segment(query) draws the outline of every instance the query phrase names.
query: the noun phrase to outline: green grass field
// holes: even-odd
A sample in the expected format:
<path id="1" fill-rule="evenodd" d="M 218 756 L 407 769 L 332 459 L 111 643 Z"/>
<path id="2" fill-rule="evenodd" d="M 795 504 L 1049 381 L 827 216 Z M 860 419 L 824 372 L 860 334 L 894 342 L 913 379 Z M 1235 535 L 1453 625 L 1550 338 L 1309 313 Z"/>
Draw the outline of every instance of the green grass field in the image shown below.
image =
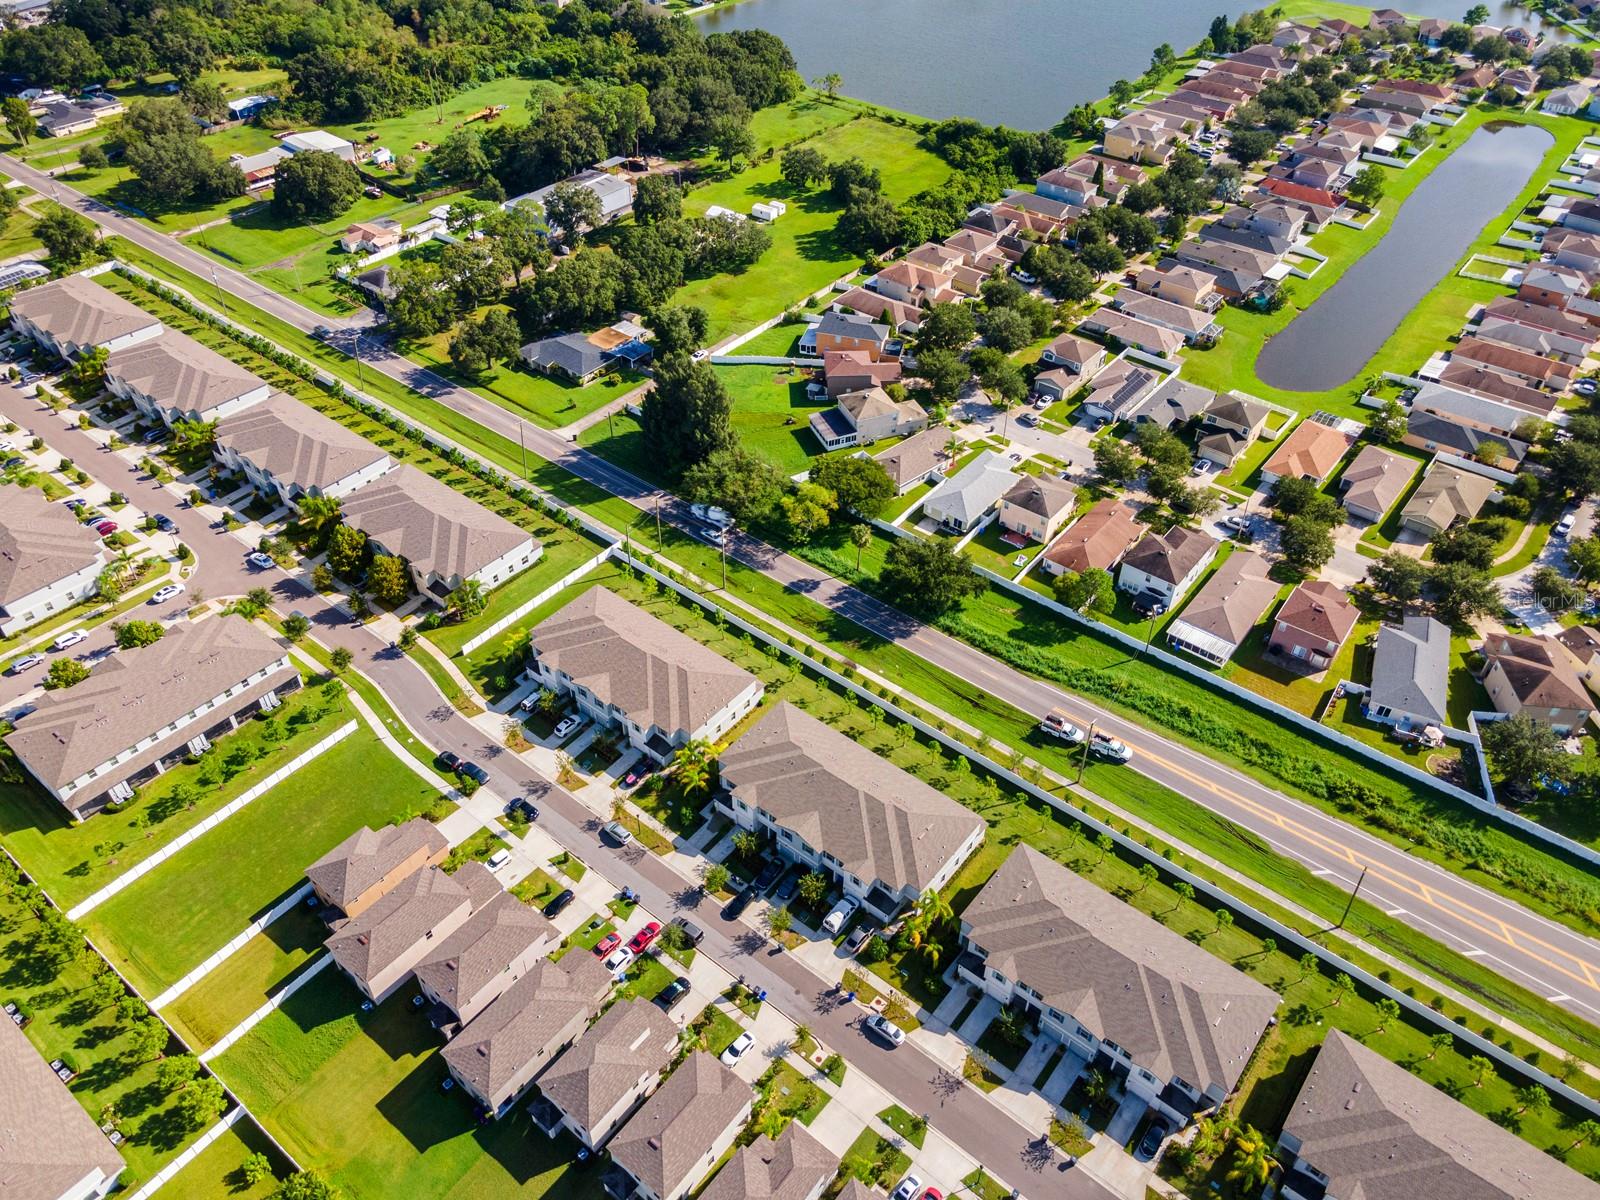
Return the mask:
<path id="1" fill-rule="evenodd" d="M 422 634 L 447 655 L 454 656 L 466 642 L 504 618 L 582 563 L 601 552 L 602 547 L 586 538 L 575 537 L 549 546 L 538 564 L 490 593 L 485 610 L 477 616 L 457 623 L 443 625 Z"/>
<path id="2" fill-rule="evenodd" d="M 152 995 L 179 979 L 300 881 L 307 865 L 362 825 L 376 826 L 423 811 L 438 800 L 438 793 L 400 762 L 368 732 L 353 735 L 87 915 L 84 926 L 131 980 Z"/>
<path id="3" fill-rule="evenodd" d="M 241 1173 L 242 1164 L 253 1154 L 264 1154 L 271 1161 L 281 1158 L 264 1135 L 247 1117 L 235 1124 L 161 1187 L 162 1200 L 267 1200 L 278 1185 L 278 1178 L 271 1175 L 253 1185 L 246 1183 Z M 288 1174 L 288 1163 L 274 1165 L 275 1173 Z"/>
<path id="4" fill-rule="evenodd" d="M 379 1200 L 402 1195 L 454 1200 L 573 1198 L 598 1194 L 596 1169 L 572 1164 L 576 1143 L 567 1138 L 551 1141 L 532 1127 L 521 1106 L 500 1121 L 479 1125 L 461 1091 L 441 1091 L 446 1074 L 436 1034 L 408 1001 L 415 987 L 404 989 L 370 1014 L 359 1014 L 360 995 L 340 973 L 331 970 L 307 985 L 215 1062 L 217 1072 L 304 1167 L 321 1170 L 353 1200 Z"/>

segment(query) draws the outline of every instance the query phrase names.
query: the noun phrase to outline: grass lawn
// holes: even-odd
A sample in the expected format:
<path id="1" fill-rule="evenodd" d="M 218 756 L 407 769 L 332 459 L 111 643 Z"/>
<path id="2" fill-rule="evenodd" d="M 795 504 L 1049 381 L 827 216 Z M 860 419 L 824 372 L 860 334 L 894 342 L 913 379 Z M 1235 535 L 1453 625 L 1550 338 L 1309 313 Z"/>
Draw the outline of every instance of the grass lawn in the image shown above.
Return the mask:
<path id="1" fill-rule="evenodd" d="M 546 546 L 545 552 L 533 566 L 489 593 L 484 611 L 475 617 L 441 625 L 434 629 L 425 631 L 423 635 L 448 656 L 457 655 L 465 643 L 506 617 L 583 562 L 601 552 L 602 547 L 584 535 L 577 535 Z"/>
<path id="2" fill-rule="evenodd" d="M 84 925 L 130 979 L 153 995 L 180 978 L 301 880 L 306 866 L 362 825 L 377 826 L 424 811 L 438 801 L 438 794 L 365 730 L 353 735 L 87 915 Z"/>
<path id="3" fill-rule="evenodd" d="M 557 881 L 546 871 L 536 868 L 510 889 L 512 894 L 522 902 L 536 908 L 540 908 L 562 890 L 566 885 Z"/>
<path id="4" fill-rule="evenodd" d="M 426 207 L 406 204 L 386 194 L 380 199 L 359 198 L 347 212 L 320 224 L 285 220 L 267 202 L 235 215 L 226 223 L 195 231 L 186 237 L 184 243 L 230 266 L 252 272 L 263 267 L 276 266 L 281 269 L 308 252 L 316 249 L 319 263 L 328 247 L 352 223 L 391 215 L 410 225 L 426 214 Z M 353 262 L 354 256 L 337 254 L 328 261 Z M 327 273 L 324 269 L 317 271 L 318 279 Z"/>
<path id="5" fill-rule="evenodd" d="M 675 979 L 676 972 L 663 963 L 657 955 L 647 954 L 634 962 L 627 972 L 627 981 L 619 992 L 620 998 L 652 1000 Z"/>
<path id="6" fill-rule="evenodd" d="M 1020 1063 L 1028 1048 L 1027 1038 L 1013 1041 L 1005 1037 L 999 1017 L 996 1017 L 978 1039 L 977 1046 L 997 1062 L 1014 1071 Z"/>
<path id="7" fill-rule="evenodd" d="M 331 971 L 304 987 L 215 1063 L 216 1071 L 303 1166 L 320 1170 L 353 1200 L 370 1200 L 405 1195 L 457 1200 L 497 1197 L 576 1197 L 596 1192 L 589 1170 L 572 1165 L 575 1142 L 550 1139 L 535 1131 L 520 1106 L 503 1120 L 479 1125 L 461 1091 L 441 1091 L 446 1072 L 435 1033 L 410 1005 L 411 986 L 369 1014 L 359 1013 L 360 995 L 340 973 Z"/>
<path id="8" fill-rule="evenodd" d="M 768 319 L 861 264 L 861 256 L 842 245 L 833 231 L 841 208 L 821 189 L 793 189 L 780 178 L 778 156 L 687 195 L 686 211 L 698 215 L 714 204 L 745 214 L 755 202 L 778 198 L 789 207 L 784 216 L 770 226 L 774 243 L 761 260 L 740 273 L 719 275 L 691 281 L 675 295 L 674 303 L 704 307 L 710 318 L 709 342 L 714 342 Z M 949 165 L 917 145 L 920 132 L 862 115 L 831 129 L 810 143 L 831 160 L 858 156 L 881 171 L 886 195 L 897 203 L 946 179 Z"/>
<path id="9" fill-rule="evenodd" d="M 886 1189 L 893 1186 L 911 1167 L 911 1159 L 888 1139 L 871 1128 L 867 1128 L 859 1135 L 846 1152 L 841 1162 L 841 1169 L 846 1175 L 870 1184 L 876 1183 Z"/>
<path id="10" fill-rule="evenodd" d="M 899 1105 L 895 1103 L 878 1114 L 878 1118 L 898 1135 L 916 1148 L 921 1149 L 926 1135 L 926 1127 L 921 1121 Z"/>
<path id="11" fill-rule="evenodd" d="M 9 259 L 40 247 L 42 244 L 34 234 L 35 218 L 27 211 L 20 208 L 10 214 L 0 226 L 0 260 Z"/>
<path id="12" fill-rule="evenodd" d="M 689 1026 L 697 1035 L 698 1048 L 718 1056 L 741 1033 L 741 1026 L 723 1010 L 713 1004 L 707 1006 Z"/>
<path id="13" fill-rule="evenodd" d="M 212 1046 L 268 1000 L 273 993 L 320 951 L 329 931 L 306 905 L 298 905 L 271 923 L 216 968 L 176 998 L 162 1014 L 197 1052 Z"/>
<path id="14" fill-rule="evenodd" d="M 490 830 L 484 828 L 476 831 L 469 838 L 452 848 L 443 865 L 446 871 L 452 873 L 470 861 L 485 862 L 501 849 L 507 848 L 506 843 Z"/>
<path id="15" fill-rule="evenodd" d="M 285 701 L 276 724 L 254 719 L 215 745 L 214 750 L 196 765 L 179 765 L 141 789 L 134 804 L 120 812 L 101 812 L 91 821 L 69 823 L 61 806 L 45 794 L 23 784 L 0 784 L 0 840 L 57 902 L 67 909 L 156 852 L 352 718 L 355 713 L 342 693 L 330 699 L 321 688 L 303 690 Z M 226 760 L 247 748 L 258 757 L 245 769 L 235 769 Z M 283 738 L 278 742 L 267 737 L 275 728 Z"/>
<path id="16" fill-rule="evenodd" d="M 266 1200 L 278 1186 L 278 1179 L 271 1175 L 251 1186 L 244 1181 L 241 1171 L 244 1160 L 258 1152 L 275 1161 L 281 1158 L 268 1140 L 247 1116 L 226 1131 L 161 1188 L 162 1200 Z M 287 1175 L 288 1163 L 277 1162 L 274 1170 Z"/>
<path id="17" fill-rule="evenodd" d="M 738 346 L 732 353 L 738 356 L 771 356 L 798 357 L 798 346 L 802 325 L 780 323 Z"/>
<path id="18" fill-rule="evenodd" d="M 830 1101 L 831 1096 L 801 1074 L 792 1063 L 785 1059 L 777 1062 L 765 1076 L 760 1089 L 765 1102 L 773 1104 L 786 1118 L 797 1120 L 804 1126 L 809 1126 Z"/>

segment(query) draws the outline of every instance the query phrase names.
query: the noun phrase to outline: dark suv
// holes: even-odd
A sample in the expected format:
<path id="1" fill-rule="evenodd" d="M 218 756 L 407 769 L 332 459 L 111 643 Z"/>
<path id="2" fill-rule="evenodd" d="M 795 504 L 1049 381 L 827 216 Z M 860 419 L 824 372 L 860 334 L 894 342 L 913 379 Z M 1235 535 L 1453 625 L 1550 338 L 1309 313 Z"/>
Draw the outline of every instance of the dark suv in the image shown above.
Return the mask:
<path id="1" fill-rule="evenodd" d="M 574 900 L 575 892 L 570 888 L 565 888 L 543 907 L 542 912 L 545 917 L 552 918 L 558 914 Z"/>
<path id="2" fill-rule="evenodd" d="M 665 1011 L 674 1007 L 690 990 L 690 982 L 686 977 L 679 975 L 655 997 L 656 1003 Z"/>
<path id="3" fill-rule="evenodd" d="M 784 864 L 780 861 L 769 861 L 762 865 L 753 882 L 752 887 L 756 895 L 765 895 L 776 885 L 784 870 Z"/>
<path id="4" fill-rule="evenodd" d="M 489 774 L 480 766 L 471 762 L 462 762 L 457 768 L 457 773 L 465 777 L 473 780 L 481 786 L 489 782 Z"/>
<path id="5" fill-rule="evenodd" d="M 682 916 L 673 918 L 670 924 L 681 928 L 692 946 L 698 946 L 704 937 L 704 931 Z"/>

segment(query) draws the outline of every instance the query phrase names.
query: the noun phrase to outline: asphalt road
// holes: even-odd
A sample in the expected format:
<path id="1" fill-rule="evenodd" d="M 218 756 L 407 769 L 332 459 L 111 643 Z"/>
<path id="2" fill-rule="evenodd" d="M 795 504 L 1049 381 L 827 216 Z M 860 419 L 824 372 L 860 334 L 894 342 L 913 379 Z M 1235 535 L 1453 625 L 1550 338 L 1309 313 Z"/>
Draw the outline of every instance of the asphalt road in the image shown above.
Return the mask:
<path id="1" fill-rule="evenodd" d="M 1005 702 L 1038 717 L 1059 706 L 1128 743 L 1136 751 L 1133 768 L 1254 834 L 1319 875 L 1349 888 L 1365 869 L 1362 896 L 1444 944 L 1477 959 L 1585 1019 L 1600 1020 L 1600 943 L 1219 763 L 1187 747 L 1011 668 L 800 561 L 742 534 L 729 545 L 732 557 L 959 677 L 979 683 Z M 358 333 L 370 322 L 370 313 L 343 322 L 322 316 L 129 217 L 120 214 L 8 156 L 0 156 L 0 170 L 202 278 L 216 278 L 220 292 L 243 299 L 307 332 L 322 324 L 343 332 L 344 342 L 370 366 L 514 441 L 523 438 L 531 451 L 643 509 L 683 527 L 689 524 L 683 506 L 635 476 L 419 366 Z"/>

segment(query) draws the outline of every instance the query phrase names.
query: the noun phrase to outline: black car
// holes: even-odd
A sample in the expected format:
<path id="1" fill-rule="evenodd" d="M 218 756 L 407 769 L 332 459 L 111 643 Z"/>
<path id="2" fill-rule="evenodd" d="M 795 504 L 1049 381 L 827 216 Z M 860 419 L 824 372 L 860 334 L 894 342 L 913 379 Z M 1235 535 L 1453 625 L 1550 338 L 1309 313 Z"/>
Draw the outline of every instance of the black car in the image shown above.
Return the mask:
<path id="1" fill-rule="evenodd" d="M 784 877 L 774 893 L 774 902 L 779 906 L 787 906 L 795 897 L 798 891 L 801 872 L 797 869 L 791 869 Z"/>
<path id="2" fill-rule="evenodd" d="M 176 527 L 175 523 L 169 517 L 164 514 L 157 514 L 154 518 L 154 522 L 158 530 L 169 533 L 175 531 Z"/>
<path id="3" fill-rule="evenodd" d="M 1152 1120 L 1136 1147 L 1134 1156 L 1137 1161 L 1146 1162 L 1151 1161 L 1159 1151 L 1162 1142 L 1171 1131 L 1166 1123 L 1158 1117 Z"/>
<path id="4" fill-rule="evenodd" d="M 1140 593 L 1131 602 L 1135 612 L 1142 618 L 1148 618 L 1159 614 L 1165 611 L 1167 602 L 1165 597 L 1155 593 Z"/>
<path id="5" fill-rule="evenodd" d="M 869 938 L 878 932 L 878 926 L 864 920 L 856 924 L 846 939 L 845 945 L 846 951 L 852 954 L 858 951 Z"/>
<path id="6" fill-rule="evenodd" d="M 670 925 L 681 928 L 692 946 L 698 946 L 703 939 L 705 933 L 696 925 L 681 916 L 672 919 Z"/>
<path id="7" fill-rule="evenodd" d="M 686 977 L 679 975 L 670 983 L 655 997 L 655 1001 L 664 1011 L 673 1008 L 690 990 L 690 982 Z"/>
<path id="8" fill-rule="evenodd" d="M 482 767 L 474 763 L 462 761 L 456 768 L 458 774 L 473 780 L 480 785 L 486 785 L 489 781 L 489 775 Z"/>
<path id="9" fill-rule="evenodd" d="M 736 919 L 748 905 L 753 896 L 753 889 L 746 885 L 741 885 L 734 893 L 731 898 L 724 906 L 722 910 L 722 917 L 727 920 Z"/>
<path id="10" fill-rule="evenodd" d="M 460 771 L 465 761 L 449 751 L 440 751 L 435 761 L 443 770 L 453 773 Z"/>
<path id="11" fill-rule="evenodd" d="M 531 822 L 538 819 L 538 808 L 525 798 L 517 797 L 510 801 L 506 808 L 507 814 L 511 816 L 519 815 Z"/>
<path id="12" fill-rule="evenodd" d="M 157 428 L 147 432 L 142 439 L 144 444 L 153 444 L 161 441 L 165 435 L 165 430 Z"/>
<path id="13" fill-rule="evenodd" d="M 763 865 L 753 881 L 752 887 L 757 895 L 766 895 L 776 884 L 784 871 L 784 864 L 777 861 L 767 861 Z"/>
<path id="14" fill-rule="evenodd" d="M 575 897 L 575 892 L 570 888 L 564 889 L 545 905 L 542 910 L 543 915 L 548 918 L 553 918 L 572 902 Z"/>

